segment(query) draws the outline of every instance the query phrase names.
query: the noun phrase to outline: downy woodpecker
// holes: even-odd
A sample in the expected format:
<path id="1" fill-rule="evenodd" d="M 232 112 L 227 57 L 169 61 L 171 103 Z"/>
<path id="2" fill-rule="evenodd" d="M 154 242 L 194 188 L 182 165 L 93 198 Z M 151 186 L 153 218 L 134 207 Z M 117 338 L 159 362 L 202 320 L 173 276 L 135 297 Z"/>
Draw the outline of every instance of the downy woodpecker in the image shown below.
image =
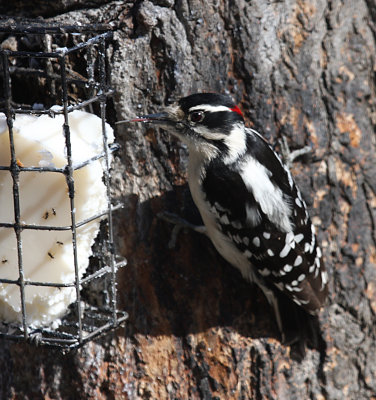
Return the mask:
<path id="1" fill-rule="evenodd" d="M 161 113 L 142 116 L 131 121 L 157 123 L 186 144 L 189 150 L 188 181 L 193 199 L 200 212 L 209 237 L 217 250 L 230 264 L 239 269 L 244 278 L 259 285 L 274 309 L 279 329 L 283 335 L 282 321 L 275 291 L 280 291 L 309 314 L 316 315 L 323 304 L 327 294 L 328 275 L 322 260 L 322 254 L 315 235 L 315 228 L 312 224 L 303 199 L 288 169 L 265 139 L 256 131 L 245 126 L 242 113 L 228 96 L 212 93 L 201 93 L 182 98 L 175 104 L 167 108 Z"/>

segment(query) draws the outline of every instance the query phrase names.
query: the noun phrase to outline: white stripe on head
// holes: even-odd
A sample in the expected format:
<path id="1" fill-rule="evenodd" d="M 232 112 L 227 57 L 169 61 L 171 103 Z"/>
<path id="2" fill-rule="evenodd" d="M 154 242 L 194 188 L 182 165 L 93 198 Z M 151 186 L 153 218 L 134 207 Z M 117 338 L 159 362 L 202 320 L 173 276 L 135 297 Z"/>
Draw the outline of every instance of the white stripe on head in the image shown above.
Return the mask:
<path id="1" fill-rule="evenodd" d="M 222 105 L 218 105 L 214 106 L 209 104 L 202 104 L 200 105 L 194 106 L 188 109 L 190 110 L 187 111 L 191 112 L 196 110 L 200 110 L 210 112 L 231 111 L 232 113 L 232 110 L 228 107 Z"/>

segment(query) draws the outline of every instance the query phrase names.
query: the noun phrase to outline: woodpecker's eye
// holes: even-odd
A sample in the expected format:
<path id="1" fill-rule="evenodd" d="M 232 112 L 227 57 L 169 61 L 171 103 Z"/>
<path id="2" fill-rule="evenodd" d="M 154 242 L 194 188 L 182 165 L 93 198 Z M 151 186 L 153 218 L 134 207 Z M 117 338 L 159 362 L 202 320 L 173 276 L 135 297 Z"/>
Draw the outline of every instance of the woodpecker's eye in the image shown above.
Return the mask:
<path id="1" fill-rule="evenodd" d="M 203 111 L 194 111 L 190 113 L 188 118 L 191 122 L 195 123 L 199 123 L 200 122 L 204 119 L 205 115 Z"/>

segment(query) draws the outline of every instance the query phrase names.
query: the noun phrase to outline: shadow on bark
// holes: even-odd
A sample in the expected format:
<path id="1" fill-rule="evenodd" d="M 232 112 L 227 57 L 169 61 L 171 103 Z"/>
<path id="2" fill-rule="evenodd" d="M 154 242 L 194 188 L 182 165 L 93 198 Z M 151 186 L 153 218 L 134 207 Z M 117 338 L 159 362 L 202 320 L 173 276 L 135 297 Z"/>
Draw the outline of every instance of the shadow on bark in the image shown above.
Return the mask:
<path id="1" fill-rule="evenodd" d="M 219 327 L 230 327 L 244 337 L 251 338 L 271 338 L 281 341 L 281 336 L 277 327 L 273 310 L 258 287 L 245 281 L 238 270 L 225 261 L 217 252 L 211 242 L 205 235 L 184 228 L 179 232 L 174 248 L 168 247 L 174 225 L 159 219 L 156 215 L 162 211 L 172 212 L 197 225 L 202 224 L 200 216 L 190 196 L 188 184 L 177 187 L 161 196 L 139 203 L 136 196 L 127 198 L 126 215 L 121 218 L 139 231 L 124 235 L 128 265 L 119 275 L 119 292 L 121 307 L 127 311 L 130 315 L 126 330 L 126 335 L 142 334 L 151 336 L 172 335 L 180 338 Z M 325 353 L 325 343 L 321 337 L 319 324 L 316 318 L 310 316 L 281 294 L 281 312 L 284 317 L 286 344 L 294 343 L 291 349 L 291 356 L 298 361 L 303 357 L 305 344 Z M 184 204 L 177 210 L 178 204 Z"/>

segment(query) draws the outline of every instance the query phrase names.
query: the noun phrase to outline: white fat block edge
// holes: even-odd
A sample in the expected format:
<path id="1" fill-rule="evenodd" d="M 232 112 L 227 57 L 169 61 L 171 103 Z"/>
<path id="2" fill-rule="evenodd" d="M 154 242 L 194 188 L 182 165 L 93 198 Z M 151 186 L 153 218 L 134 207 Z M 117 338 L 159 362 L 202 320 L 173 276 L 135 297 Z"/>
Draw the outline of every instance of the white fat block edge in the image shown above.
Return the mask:
<path id="1" fill-rule="evenodd" d="M 71 231 L 44 231 L 27 229 L 21 232 L 24 275 L 26 279 L 35 281 L 61 283 L 73 282 L 75 277 Z M 20 173 L 19 185 L 21 222 L 28 224 L 58 226 L 71 226 L 70 205 L 66 180 L 64 174 L 53 172 L 25 172 Z M 40 167 L 51 166 L 62 168 L 67 164 L 65 142 L 62 129 L 64 121 L 62 114 L 53 118 L 45 115 L 39 117 L 33 116 L 17 115 L 14 124 L 14 140 L 17 160 L 25 167 L 34 166 Z M 74 172 L 76 222 L 82 221 L 106 209 L 107 205 L 106 187 L 103 182 L 103 169 L 105 160 L 100 159 Z M 69 304 L 76 299 L 75 288 L 59 288 L 35 286 L 25 286 L 27 323 L 37 327 L 47 325 L 59 319 L 65 312 Z M 103 148 L 102 121 L 95 115 L 80 111 L 75 111 L 68 114 L 71 137 L 72 163 L 76 165 L 102 152 Z M 0 278 L 18 279 L 18 264 L 16 236 L 13 228 L 0 228 Z M 20 322 L 22 318 L 21 312 L 20 291 L 16 284 L 0 284 L 0 317 L 3 321 Z M 100 220 L 98 219 L 77 229 L 77 244 L 79 273 L 81 277 L 87 268 L 92 246 L 99 229 Z M 14 223 L 13 182 L 9 171 L 0 171 L 0 222 Z M 8 129 L 4 114 L 0 114 L 0 165 L 10 166 L 10 153 Z M 110 126 L 106 124 L 107 143 L 112 143 L 114 139 L 113 132 Z"/>

